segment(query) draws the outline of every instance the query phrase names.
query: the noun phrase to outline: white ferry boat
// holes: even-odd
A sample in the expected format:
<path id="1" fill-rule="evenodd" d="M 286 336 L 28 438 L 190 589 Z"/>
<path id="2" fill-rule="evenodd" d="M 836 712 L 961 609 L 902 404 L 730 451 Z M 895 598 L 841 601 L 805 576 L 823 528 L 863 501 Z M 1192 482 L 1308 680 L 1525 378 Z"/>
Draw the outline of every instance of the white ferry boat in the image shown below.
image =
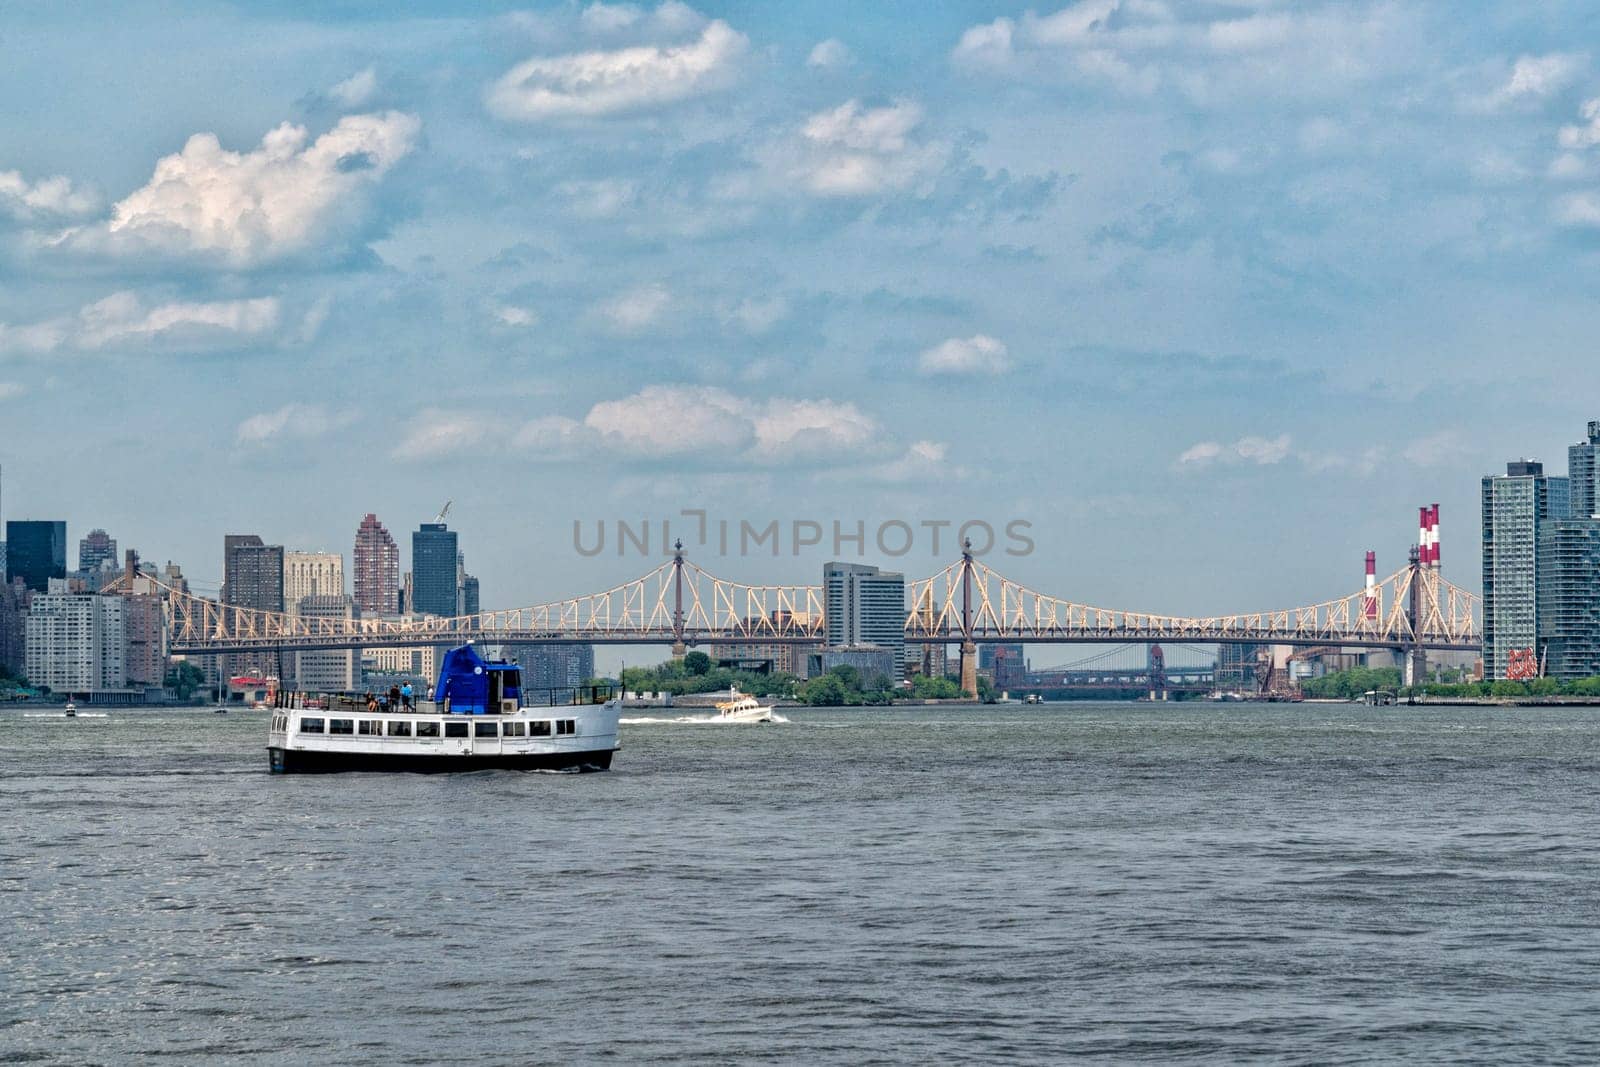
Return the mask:
<path id="1" fill-rule="evenodd" d="M 268 737 L 269 768 L 274 773 L 361 771 L 435 772 L 491 769 L 608 770 L 616 749 L 620 706 L 607 687 L 571 687 L 537 694 L 524 692 L 516 665 L 484 661 L 469 644 L 451 650 L 445 656 L 431 699 L 383 711 L 351 694 L 322 696 L 280 692 L 275 702 Z"/>
<path id="2" fill-rule="evenodd" d="M 774 721 L 773 715 L 774 707 L 770 705 L 763 705 L 753 696 L 739 693 L 736 687 L 730 687 L 729 700 L 717 703 L 716 707 L 720 719 L 728 721 L 758 723 L 769 723 Z"/>

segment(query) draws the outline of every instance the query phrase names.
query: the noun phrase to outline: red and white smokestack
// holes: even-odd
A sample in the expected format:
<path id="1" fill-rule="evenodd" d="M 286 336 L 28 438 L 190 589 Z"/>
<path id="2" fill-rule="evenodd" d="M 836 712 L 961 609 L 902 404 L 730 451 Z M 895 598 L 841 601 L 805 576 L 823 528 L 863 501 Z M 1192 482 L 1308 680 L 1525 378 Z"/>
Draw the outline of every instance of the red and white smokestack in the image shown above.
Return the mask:
<path id="1" fill-rule="evenodd" d="M 1367 620 L 1376 620 L 1378 616 L 1378 609 L 1375 576 L 1375 551 L 1367 551 L 1366 560 L 1364 614 Z"/>
<path id="2" fill-rule="evenodd" d="M 1430 564 L 1437 570 L 1440 565 L 1440 505 L 1436 503 L 1431 506 L 1430 521 Z"/>
<path id="3" fill-rule="evenodd" d="M 1422 567 L 1430 566 L 1431 555 L 1430 546 L 1430 535 L 1431 515 L 1429 506 L 1420 506 L 1419 511 L 1419 537 L 1418 541 L 1419 553 L 1419 562 Z"/>

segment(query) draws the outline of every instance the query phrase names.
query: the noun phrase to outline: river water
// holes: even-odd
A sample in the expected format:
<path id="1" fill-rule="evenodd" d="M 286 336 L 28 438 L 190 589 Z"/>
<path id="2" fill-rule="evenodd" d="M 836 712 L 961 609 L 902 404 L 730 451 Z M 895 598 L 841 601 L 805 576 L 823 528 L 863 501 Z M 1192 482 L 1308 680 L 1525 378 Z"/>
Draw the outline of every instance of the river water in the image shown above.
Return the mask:
<path id="1" fill-rule="evenodd" d="M 548 1062 L 1049 1063 L 1071 1055 L 1107 1060 L 1593 1063 L 1599 1056 L 1600 710 L 1078 704 L 1074 706 L 792 711 L 787 725 L 731 726 L 628 722 L 612 773 L 269 777 L 262 715 L 132 710 L 72 721 L 0 712 L 0 1060 L 52 1062 Z"/>

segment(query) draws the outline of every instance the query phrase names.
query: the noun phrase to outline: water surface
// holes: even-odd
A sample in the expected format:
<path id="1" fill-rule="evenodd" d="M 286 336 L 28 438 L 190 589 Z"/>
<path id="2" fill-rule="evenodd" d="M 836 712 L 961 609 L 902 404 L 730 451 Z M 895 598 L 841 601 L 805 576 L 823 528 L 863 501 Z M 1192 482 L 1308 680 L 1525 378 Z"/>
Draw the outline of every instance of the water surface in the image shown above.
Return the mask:
<path id="1" fill-rule="evenodd" d="M 586 776 L 489 772 L 449 776 L 267 776 L 262 715 L 113 710 L 106 720 L 37 719 L 0 711 L 0 796 L 9 824 L 0 841 L 0 1058 L 64 1063 L 145 1061 L 556 1062 L 1051 1063 L 1071 1054 L 1105 1060 L 1594 1062 L 1600 934 L 1600 712 L 1590 709 L 1080 704 L 1027 707 L 793 711 L 777 726 L 628 723 L 613 772 Z"/>

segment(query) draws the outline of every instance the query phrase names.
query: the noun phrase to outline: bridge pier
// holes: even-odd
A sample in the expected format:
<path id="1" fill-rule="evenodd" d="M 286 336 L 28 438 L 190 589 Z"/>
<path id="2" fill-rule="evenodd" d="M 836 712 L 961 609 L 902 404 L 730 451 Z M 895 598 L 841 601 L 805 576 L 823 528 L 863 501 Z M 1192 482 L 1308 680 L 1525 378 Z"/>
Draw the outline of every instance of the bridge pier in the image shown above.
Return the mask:
<path id="1" fill-rule="evenodd" d="M 960 684 L 963 694 L 970 699 L 977 699 L 978 695 L 977 678 L 977 651 L 975 643 L 970 640 L 964 640 L 960 646 Z"/>

